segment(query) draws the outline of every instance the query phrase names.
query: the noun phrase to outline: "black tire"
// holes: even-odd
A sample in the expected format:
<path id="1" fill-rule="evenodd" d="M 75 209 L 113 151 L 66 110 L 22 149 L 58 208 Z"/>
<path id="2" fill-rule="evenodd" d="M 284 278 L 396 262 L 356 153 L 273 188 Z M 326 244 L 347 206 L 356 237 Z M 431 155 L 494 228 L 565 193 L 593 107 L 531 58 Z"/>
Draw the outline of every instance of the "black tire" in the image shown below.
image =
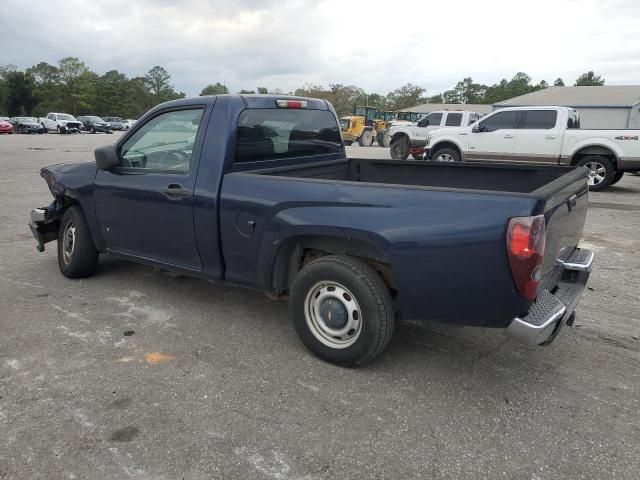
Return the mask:
<path id="1" fill-rule="evenodd" d="M 64 133 L 63 132 L 60 126 L 57 126 L 56 129 L 58 134 Z"/>
<path id="2" fill-rule="evenodd" d="M 61 273 L 68 278 L 81 278 L 91 276 L 95 271 L 98 260 L 98 252 L 95 247 L 91 234 L 84 215 L 80 207 L 76 206 L 72 206 L 67 209 L 64 214 L 60 223 L 58 234 L 58 263 Z M 68 242 L 72 240 L 71 246 Z M 73 228 L 73 233 L 69 230 Z M 69 238 L 72 234 L 74 238 Z"/>
<path id="3" fill-rule="evenodd" d="M 408 158 L 410 150 L 410 146 L 408 138 L 405 136 L 401 136 L 391 142 L 390 147 L 390 154 L 392 159 L 397 160 L 405 160 Z"/>
<path id="4" fill-rule="evenodd" d="M 589 190 L 594 191 L 599 191 L 611 185 L 614 179 L 616 172 L 614 164 L 606 157 L 598 155 L 591 155 L 584 158 L 577 163 L 576 166 L 583 166 L 589 168 Z"/>
<path id="5" fill-rule="evenodd" d="M 421 154 L 411 154 L 412 158 L 416 160 L 423 160 L 424 158 L 424 153 L 419 153 Z"/>
<path id="6" fill-rule="evenodd" d="M 389 129 L 384 129 L 378 134 L 377 138 L 377 142 L 379 146 L 384 147 L 389 147 L 390 145 L 390 133 Z"/>
<path id="7" fill-rule="evenodd" d="M 351 146 L 353 142 L 349 140 L 344 140 L 345 147 L 346 146 Z"/>
<path id="8" fill-rule="evenodd" d="M 364 262 L 351 257 L 340 255 L 329 255 L 306 264 L 296 277 L 290 291 L 290 312 L 296 332 L 303 343 L 313 354 L 333 364 L 344 366 L 363 365 L 371 361 L 385 349 L 391 339 L 395 325 L 395 316 L 391 297 L 388 289 L 380 275 Z M 344 308 L 344 311 L 359 322 L 358 333 L 352 339 L 353 343 L 340 347 L 333 347 L 325 342 L 335 342 L 332 337 L 327 340 L 320 340 L 323 334 L 318 332 L 319 328 L 312 327 L 314 321 L 307 319 L 308 296 L 313 294 L 323 282 L 330 282 L 346 289 L 351 296 L 344 297 L 357 304 L 358 316 Z M 330 311 L 328 317 L 319 319 L 323 322 L 331 322 Z"/>
<path id="9" fill-rule="evenodd" d="M 460 154 L 457 150 L 450 148 L 443 148 L 439 149 L 432 154 L 431 159 L 433 161 L 460 161 Z M 439 158 L 450 158 L 453 160 L 436 160 Z"/>
<path id="10" fill-rule="evenodd" d="M 624 172 L 616 172 L 614 176 L 613 180 L 611 183 L 611 185 L 613 185 L 617 183 L 623 178 L 624 174 Z"/>
<path id="11" fill-rule="evenodd" d="M 90 129 L 90 133 L 92 134 L 96 134 L 96 130 L 95 127 L 92 126 Z"/>
<path id="12" fill-rule="evenodd" d="M 368 130 L 364 130 L 360 137 L 358 138 L 358 142 L 360 146 L 365 147 L 370 147 L 373 143 L 373 134 L 371 130 L 367 129 Z"/>

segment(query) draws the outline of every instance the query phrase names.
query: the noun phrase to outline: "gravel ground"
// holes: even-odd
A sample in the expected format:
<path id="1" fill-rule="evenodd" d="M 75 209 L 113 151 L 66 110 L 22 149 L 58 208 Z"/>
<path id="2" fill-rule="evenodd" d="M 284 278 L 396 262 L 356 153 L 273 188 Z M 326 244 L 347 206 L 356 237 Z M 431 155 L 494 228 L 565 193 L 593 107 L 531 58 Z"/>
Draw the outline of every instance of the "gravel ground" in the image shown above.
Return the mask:
<path id="1" fill-rule="evenodd" d="M 528 348 L 511 341 L 500 331 L 403 322 L 388 349 L 376 362 L 362 369 L 341 369 L 313 358 L 300 344 L 289 322 L 286 303 L 267 301 L 260 293 L 163 273 L 146 267 L 102 257 L 97 275 L 81 281 L 65 280 L 58 271 L 53 244 L 39 255 L 26 225 L 30 208 L 49 203 L 50 195 L 38 172 L 43 165 L 92 159 L 92 149 L 118 137 L 99 135 L 0 136 L 0 244 L 0 479 L 45 478 L 254 479 L 412 478 L 637 479 L 640 468 L 640 304 L 637 291 L 640 284 L 640 177 L 628 175 L 606 192 L 593 193 L 582 244 L 596 251 L 596 266 L 573 328 L 566 328 L 555 343 L 546 348 Z M 349 147 L 351 156 L 389 158 L 387 149 Z"/>

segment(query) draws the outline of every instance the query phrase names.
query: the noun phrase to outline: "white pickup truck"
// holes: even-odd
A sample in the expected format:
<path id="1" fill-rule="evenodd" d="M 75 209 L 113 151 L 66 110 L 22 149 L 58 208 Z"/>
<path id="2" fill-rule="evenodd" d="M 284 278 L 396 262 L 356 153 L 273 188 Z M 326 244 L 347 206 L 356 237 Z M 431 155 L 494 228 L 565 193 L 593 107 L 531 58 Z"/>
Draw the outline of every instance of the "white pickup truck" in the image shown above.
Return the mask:
<path id="1" fill-rule="evenodd" d="M 58 133 L 65 133 L 80 132 L 83 127 L 82 123 L 76 119 L 73 115 L 62 113 L 48 113 L 46 117 L 39 118 L 39 123 L 48 131 L 55 131 Z"/>
<path id="2" fill-rule="evenodd" d="M 580 129 L 580 118 L 577 111 L 567 107 L 545 106 L 541 107 L 515 107 L 496 110 L 469 126 L 460 128 L 435 130 L 428 134 L 425 149 L 425 157 L 437 161 L 489 161 L 533 164 L 586 166 L 589 170 L 589 184 L 591 190 L 600 190 L 619 181 L 625 173 L 640 170 L 640 130 Z"/>
<path id="3" fill-rule="evenodd" d="M 390 150 L 391 158 L 397 160 L 405 160 L 410 154 L 417 159 L 421 159 L 423 155 L 426 142 L 427 134 L 433 130 L 443 128 L 452 128 L 470 125 L 479 119 L 483 115 L 477 112 L 440 110 L 431 112 L 427 115 L 421 118 L 417 123 L 401 122 L 393 124 L 390 128 Z"/>

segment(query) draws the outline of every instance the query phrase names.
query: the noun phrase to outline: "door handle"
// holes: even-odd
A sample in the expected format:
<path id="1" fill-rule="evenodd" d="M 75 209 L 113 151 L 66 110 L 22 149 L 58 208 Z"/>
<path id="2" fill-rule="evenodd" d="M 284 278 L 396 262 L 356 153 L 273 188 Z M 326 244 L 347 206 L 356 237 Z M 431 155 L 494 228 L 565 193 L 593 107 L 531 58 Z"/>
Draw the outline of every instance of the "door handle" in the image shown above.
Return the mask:
<path id="1" fill-rule="evenodd" d="M 545 139 L 549 139 L 551 140 L 556 138 L 555 135 L 547 135 L 546 134 Z"/>
<path id="2" fill-rule="evenodd" d="M 506 139 L 512 139 L 513 137 L 513 135 L 509 134 L 505 134 L 504 137 Z"/>
<path id="3" fill-rule="evenodd" d="M 187 196 L 191 194 L 191 190 L 184 188 L 179 184 L 169 184 L 167 187 L 160 190 L 163 194 L 171 196 Z"/>

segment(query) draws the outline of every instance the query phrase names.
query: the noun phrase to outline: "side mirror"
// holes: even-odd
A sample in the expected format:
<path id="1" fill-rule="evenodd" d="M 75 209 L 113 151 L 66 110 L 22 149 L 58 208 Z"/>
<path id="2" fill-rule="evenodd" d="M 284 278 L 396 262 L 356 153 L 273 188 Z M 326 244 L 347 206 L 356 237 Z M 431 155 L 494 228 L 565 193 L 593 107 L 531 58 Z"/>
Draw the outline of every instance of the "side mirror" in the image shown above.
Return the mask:
<path id="1" fill-rule="evenodd" d="M 109 170 L 119 165 L 120 163 L 116 147 L 115 145 L 107 145 L 109 146 L 100 147 L 94 150 L 94 154 L 96 163 L 98 169 L 105 170 Z"/>
<path id="2" fill-rule="evenodd" d="M 425 127 L 429 126 L 429 120 L 427 119 L 421 119 L 417 124 L 418 127 Z"/>
<path id="3" fill-rule="evenodd" d="M 472 129 L 472 133 L 479 133 L 483 131 L 481 127 L 480 128 L 480 124 L 475 124 Z"/>

